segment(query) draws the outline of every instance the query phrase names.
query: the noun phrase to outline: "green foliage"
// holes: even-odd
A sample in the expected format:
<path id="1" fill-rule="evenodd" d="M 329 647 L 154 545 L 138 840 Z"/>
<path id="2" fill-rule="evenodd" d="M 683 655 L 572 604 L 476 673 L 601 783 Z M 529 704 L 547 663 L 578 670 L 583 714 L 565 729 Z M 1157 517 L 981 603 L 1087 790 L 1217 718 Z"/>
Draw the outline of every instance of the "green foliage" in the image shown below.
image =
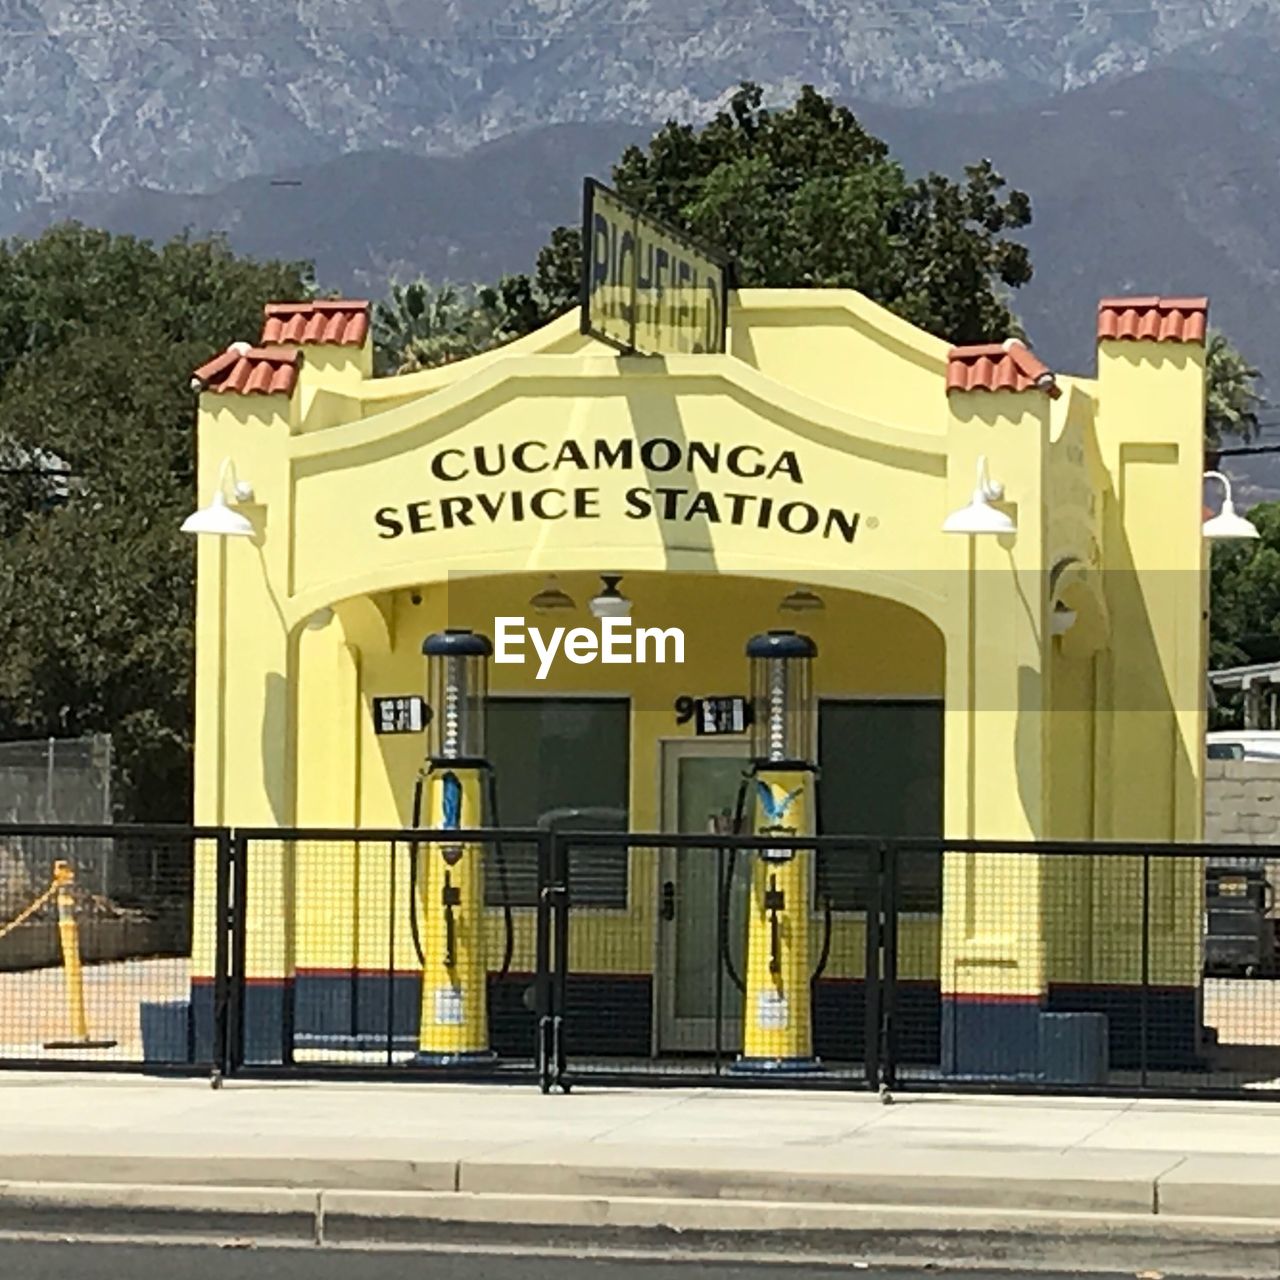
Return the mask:
<path id="1" fill-rule="evenodd" d="M 852 112 L 805 86 L 795 103 L 782 111 L 765 109 L 760 87 L 744 83 L 724 110 L 702 129 L 671 121 L 643 148 L 629 147 L 613 170 L 613 184 L 624 199 L 732 255 L 743 287 L 852 287 L 925 329 L 957 343 L 997 340 L 1011 334 L 1015 324 L 1004 294 L 1031 279 L 1027 248 L 1008 237 L 1031 223 L 1030 199 L 1020 191 L 1006 191 L 1004 180 L 986 160 L 966 166 L 963 183 L 935 174 L 910 180 L 882 141 L 865 131 Z M 542 252 L 529 291 L 540 304 L 538 324 L 573 306 L 578 298 L 580 232 L 560 227 Z"/>
<path id="2" fill-rule="evenodd" d="M 1280 657 L 1280 502 L 1256 504 L 1247 514 L 1260 532 L 1258 541 L 1223 541 L 1212 547 L 1210 597 L 1210 642 L 1209 665 L 1211 670 Z M 1257 434 L 1257 411 L 1266 404 L 1255 387 L 1259 374 L 1223 334 L 1210 332 L 1206 349 L 1206 444 L 1211 447 L 1222 445 L 1227 435 L 1248 441 Z M 1237 723 L 1239 709 L 1229 695 L 1213 716 L 1215 725 Z"/>
<path id="3" fill-rule="evenodd" d="M 547 287 L 559 287 L 559 272 L 571 270 L 575 277 L 581 270 L 576 256 L 570 265 L 550 257 L 545 249 L 542 256 L 548 259 L 545 274 L 541 269 L 533 275 L 504 276 L 496 286 L 434 284 L 423 278 L 407 285 L 393 284 L 388 300 L 377 305 L 374 312 L 375 373 L 405 374 L 441 365 L 493 348 L 540 327 L 553 315 Z M 556 254 L 560 253 L 559 231 L 553 235 Z M 576 253 L 576 239 L 570 252 Z"/>
<path id="4" fill-rule="evenodd" d="M 389 299 L 375 307 L 373 325 L 376 373 L 407 373 L 444 364 L 496 345 L 499 315 L 495 304 L 486 306 L 477 289 L 446 284 L 435 286 L 423 279 L 406 285 L 393 284 Z"/>
<path id="5" fill-rule="evenodd" d="M 302 265 L 239 260 L 219 241 L 176 240 L 160 248 L 68 223 L 33 241 L 0 244 L 0 466 L 24 468 L 29 474 L 4 477 L 0 502 L 0 649 L 0 738 L 112 733 L 116 744 L 118 810 L 136 820 L 184 819 L 190 808 L 194 545 L 177 527 L 196 502 L 193 484 L 195 404 L 189 385 L 191 371 L 232 341 L 258 338 L 265 301 L 309 297 L 310 271 Z M 71 477 L 50 475 L 50 467 L 69 470 Z"/>
<path id="6" fill-rule="evenodd" d="M 1267 403 L 1256 389 L 1260 371 L 1251 365 L 1223 334 L 1211 331 L 1206 348 L 1206 441 L 1212 446 L 1221 445 L 1224 436 L 1234 436 L 1248 442 L 1256 435 L 1258 427 L 1257 412 Z"/>
<path id="7" fill-rule="evenodd" d="M 1280 651 L 1280 502 L 1267 502 L 1252 506 L 1247 515 L 1259 530 L 1258 541 L 1224 541 L 1213 547 L 1211 575 L 1210 669 L 1239 665 L 1258 660 L 1259 650 L 1274 649 Z"/>

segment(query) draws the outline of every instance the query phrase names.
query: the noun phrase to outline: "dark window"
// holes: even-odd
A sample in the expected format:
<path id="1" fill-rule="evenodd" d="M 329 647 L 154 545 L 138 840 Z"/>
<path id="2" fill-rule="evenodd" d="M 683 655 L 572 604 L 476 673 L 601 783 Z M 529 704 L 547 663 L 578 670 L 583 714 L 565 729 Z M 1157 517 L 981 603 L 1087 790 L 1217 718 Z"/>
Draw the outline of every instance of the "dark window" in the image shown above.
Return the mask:
<path id="1" fill-rule="evenodd" d="M 876 700 L 850 701 L 822 700 L 819 710 L 819 829 L 822 833 L 885 836 L 941 836 L 942 830 L 943 704 L 939 701 Z M 836 910 L 862 910 L 867 902 L 868 864 L 866 855 L 833 851 L 819 859 L 817 889 L 820 902 L 829 894 Z M 899 909 L 914 911 L 941 910 L 941 855 L 927 852 L 905 852 L 898 857 Z"/>
<path id="2" fill-rule="evenodd" d="M 504 697 L 490 699 L 487 725 L 489 754 L 496 776 L 500 825 L 510 827 L 554 827 L 559 830 L 628 830 L 629 746 L 629 702 L 625 699 Z M 574 902 L 625 908 L 627 896 L 627 851 L 623 848 L 569 849 L 570 889 Z M 537 894 L 536 850 L 507 843 L 486 862 L 486 896 L 492 906 L 507 900 L 516 905 L 536 905 Z"/>

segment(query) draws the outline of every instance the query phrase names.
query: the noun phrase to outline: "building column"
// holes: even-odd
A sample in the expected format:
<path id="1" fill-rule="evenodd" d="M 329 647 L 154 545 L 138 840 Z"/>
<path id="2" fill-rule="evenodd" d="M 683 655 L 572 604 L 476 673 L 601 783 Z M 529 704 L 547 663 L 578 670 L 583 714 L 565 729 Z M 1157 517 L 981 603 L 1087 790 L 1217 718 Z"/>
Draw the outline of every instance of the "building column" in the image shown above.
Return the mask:
<path id="1" fill-rule="evenodd" d="M 1046 764 L 1044 698 L 1045 686 L 1038 635 L 1025 598 L 1036 599 L 1037 577 L 1000 564 L 1002 547 L 974 546 L 966 634 L 948 647 L 945 731 L 947 836 L 962 839 L 1033 839 L 1042 833 Z M 1045 997 L 1044 859 L 1032 855 L 950 854 L 944 856 L 942 942 L 942 1063 L 947 1074 L 1022 1074 L 1036 1070 L 1039 1059 L 1039 1020 Z"/>
<path id="2" fill-rule="evenodd" d="M 1034 839 L 1044 834 L 1047 789 L 1045 591 L 1043 564 L 1043 445 L 1048 433 L 1048 397 L 1041 393 L 987 393 L 952 395 L 953 418 L 948 487 L 951 510 L 967 503 L 978 454 L 988 456 L 992 478 L 1003 483 L 1018 526 L 1015 535 L 951 535 L 961 552 L 948 566 L 954 607 L 947 642 L 945 737 L 945 833 L 949 839 Z M 945 1074 L 995 1076 L 1032 1074 L 1039 1066 L 1040 1017 L 1046 997 L 1046 933 L 1043 859 L 1033 855 L 945 854 L 941 940 L 942 1068 Z"/>
<path id="3" fill-rule="evenodd" d="M 1192 842 L 1201 838 L 1205 746 L 1206 554 L 1202 534 L 1204 381 L 1203 300 L 1143 299 L 1104 301 L 1100 315 L 1099 370 L 1099 448 L 1110 481 L 1104 509 L 1104 584 L 1111 621 L 1110 645 L 1099 657 L 1096 831 L 1100 839 Z M 1203 863 L 1200 859 L 1150 859 L 1146 882 L 1149 945 L 1144 974 L 1141 940 L 1144 907 L 1142 858 L 1103 862 L 1094 869 L 1089 986 L 1111 1020 L 1112 1066 L 1165 1068 L 1197 1065 L 1201 1056 Z M 1139 319 L 1134 339 L 1107 336 L 1124 331 L 1131 315 Z M 1141 323 L 1149 313 L 1161 323 Z"/>
<path id="4" fill-rule="evenodd" d="M 287 628 L 278 593 L 270 578 L 261 533 L 266 513 L 255 511 L 260 535 L 251 539 L 203 538 L 199 547 L 196 702 L 196 816 L 199 823 L 242 829 L 288 827 L 295 819 L 297 637 Z M 280 1062 L 288 1051 L 294 969 L 294 842 L 268 838 L 240 845 L 245 864 L 246 926 L 244 1044 L 247 1062 Z M 212 1047 L 216 874 L 211 850 L 197 860 L 192 969 L 192 1016 L 196 1057 L 206 1057 Z"/>

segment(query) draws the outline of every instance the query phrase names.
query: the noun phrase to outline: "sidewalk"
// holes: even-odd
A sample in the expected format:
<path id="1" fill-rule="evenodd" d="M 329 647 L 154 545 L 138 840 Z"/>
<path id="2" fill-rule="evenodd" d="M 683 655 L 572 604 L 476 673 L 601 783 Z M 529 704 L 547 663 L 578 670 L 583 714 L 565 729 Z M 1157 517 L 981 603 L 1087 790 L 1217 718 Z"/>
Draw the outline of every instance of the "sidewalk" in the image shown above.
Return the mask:
<path id="1" fill-rule="evenodd" d="M 1218 1239 L 1267 1249 L 1273 1274 L 1280 1270 L 1280 1104 L 906 1097 L 889 1106 L 863 1095 L 702 1090 L 590 1091 L 545 1097 L 526 1087 L 230 1083 L 216 1093 L 203 1082 L 81 1076 L 0 1075 L 0 1230 L 40 1210 L 50 1223 L 94 1209 L 258 1216 L 309 1238 L 403 1237 L 444 1223 L 533 1228 L 662 1228 L 681 1232 L 860 1231 L 919 1228 L 1066 1234 L 1119 1229 L 1153 1240 Z"/>

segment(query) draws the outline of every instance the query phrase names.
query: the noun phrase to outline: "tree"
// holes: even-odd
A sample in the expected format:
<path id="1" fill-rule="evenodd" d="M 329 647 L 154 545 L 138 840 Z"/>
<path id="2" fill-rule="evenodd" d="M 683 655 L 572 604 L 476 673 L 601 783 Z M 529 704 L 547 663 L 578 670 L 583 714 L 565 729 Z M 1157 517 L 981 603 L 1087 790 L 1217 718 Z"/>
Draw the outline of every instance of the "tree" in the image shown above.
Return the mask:
<path id="1" fill-rule="evenodd" d="M 793 106 L 777 111 L 764 108 L 761 87 L 747 83 L 737 90 L 726 108 L 702 129 L 670 121 L 645 148 L 629 147 L 613 170 L 613 184 L 624 200 L 733 255 L 740 285 L 747 287 L 836 286 L 854 288 L 913 323 L 958 344 L 1008 337 L 1015 324 L 1005 294 L 1031 280 L 1027 248 L 1008 237 L 1031 222 L 1031 203 L 1023 191 L 1005 191 L 1005 181 L 986 159 L 967 166 L 962 183 L 937 174 L 909 180 L 882 141 L 865 131 L 852 112 L 805 86 Z M 577 303 L 581 238 L 577 229 L 562 227 L 553 233 L 524 289 L 536 302 L 538 325 Z"/>
<path id="2" fill-rule="evenodd" d="M 1210 632 L 1210 668 L 1226 667 L 1280 657 L 1280 502 L 1264 502 L 1251 507 L 1247 515 L 1259 530 L 1259 540 L 1222 542 L 1213 548 L 1212 561 Z"/>
<path id="3" fill-rule="evenodd" d="M 1257 542 L 1226 542 L 1215 545 L 1211 552 L 1210 669 L 1280 658 L 1280 503 L 1261 503 L 1248 511 L 1261 536 Z M 1210 332 L 1206 348 L 1206 398 L 1205 439 L 1210 450 L 1222 445 L 1227 435 L 1249 441 L 1258 433 L 1258 411 L 1267 403 L 1256 388 L 1260 375 L 1222 333 Z"/>
<path id="4" fill-rule="evenodd" d="M 0 244 L 0 459 L 27 474 L 0 477 L 0 647 L 0 738 L 112 733 L 116 747 L 118 812 L 137 820 L 184 819 L 190 809 L 194 544 L 177 526 L 194 505 L 194 399 L 189 387 L 190 371 L 233 341 L 258 337 L 265 301 L 309 297 L 310 273 L 303 265 L 239 260 L 219 241 L 176 240 L 162 247 L 69 224 L 32 241 Z"/>
<path id="5" fill-rule="evenodd" d="M 1258 429 L 1257 411 L 1266 404 L 1256 385 L 1260 374 L 1221 332 L 1210 332 L 1206 348 L 1206 441 L 1211 446 L 1221 445 L 1223 436 L 1235 436 L 1245 441 L 1252 440 Z"/>
<path id="6" fill-rule="evenodd" d="M 496 343 L 499 317 L 496 300 L 488 308 L 476 288 L 461 287 L 446 283 L 438 286 L 422 279 L 407 285 L 393 284 L 389 300 L 376 306 L 373 325 L 376 370 L 381 373 L 409 373 L 443 364 L 483 350 Z"/>

